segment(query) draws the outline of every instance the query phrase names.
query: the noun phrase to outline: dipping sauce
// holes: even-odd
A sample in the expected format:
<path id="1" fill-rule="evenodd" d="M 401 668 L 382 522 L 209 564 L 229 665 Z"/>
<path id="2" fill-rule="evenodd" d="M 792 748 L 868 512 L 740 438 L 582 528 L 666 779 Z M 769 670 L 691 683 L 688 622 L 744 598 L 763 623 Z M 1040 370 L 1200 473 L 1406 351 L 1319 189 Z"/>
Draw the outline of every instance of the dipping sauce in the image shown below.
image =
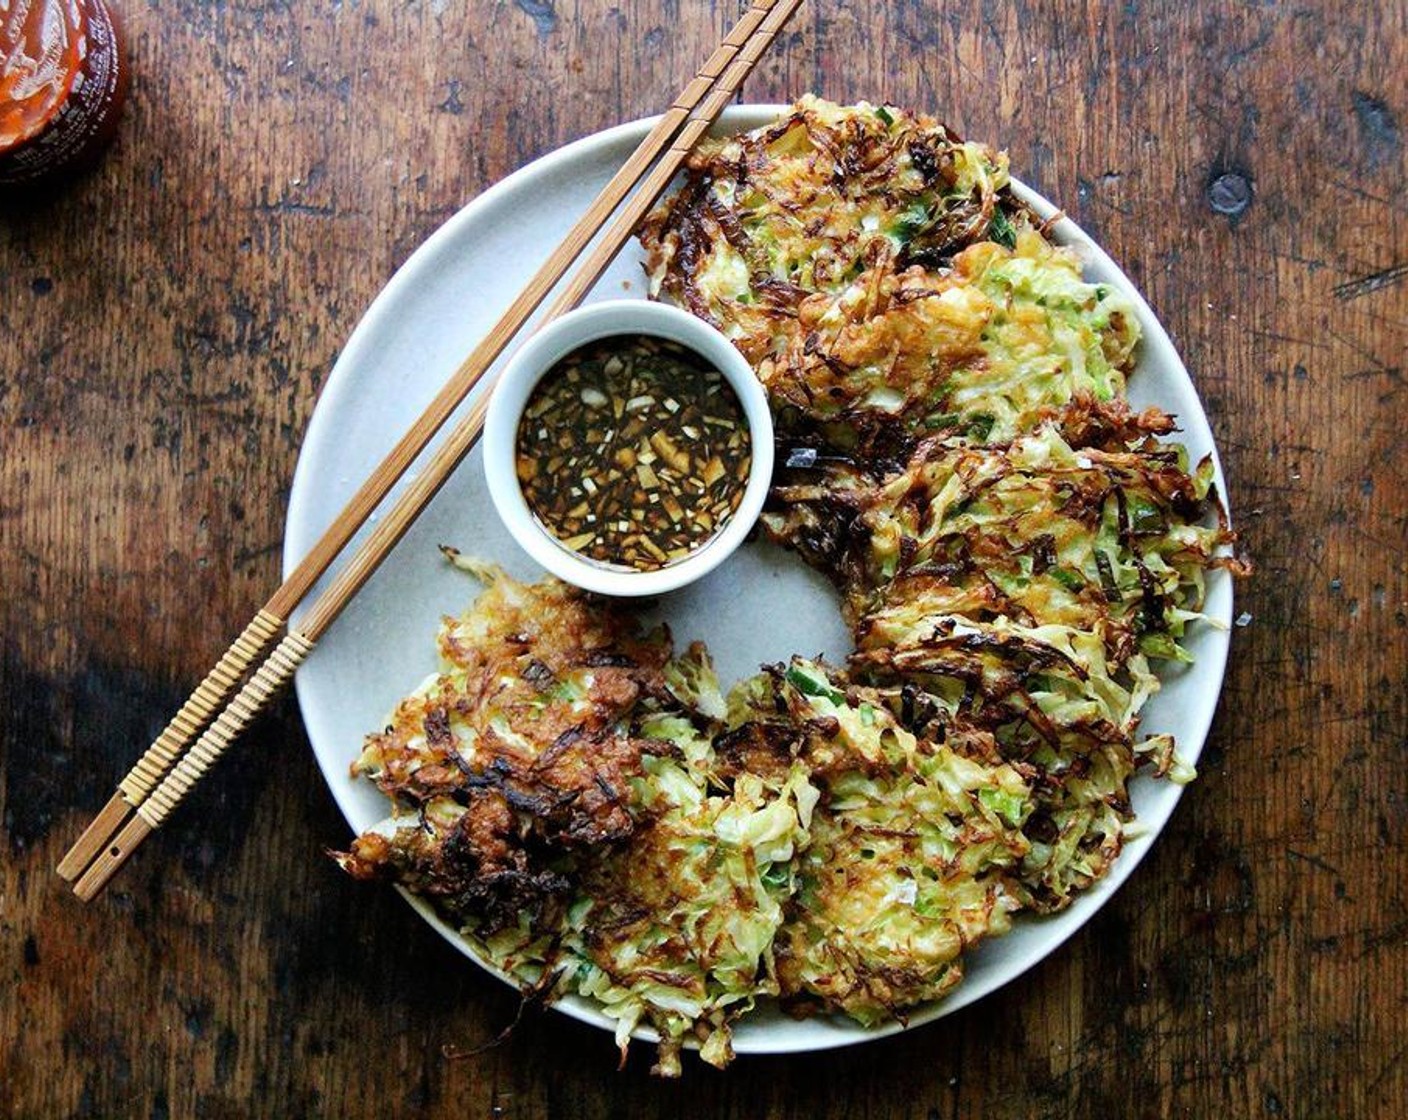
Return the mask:
<path id="1" fill-rule="evenodd" d="M 724 375 L 687 347 L 653 336 L 635 335 L 601 339 L 571 353 L 544 374 L 527 402 L 516 436 L 516 471 L 523 495 L 536 519 L 566 548 L 604 565 L 643 571 L 655 570 L 687 558 L 719 533 L 737 509 L 747 485 L 752 459 L 748 425 L 739 399 Z"/>

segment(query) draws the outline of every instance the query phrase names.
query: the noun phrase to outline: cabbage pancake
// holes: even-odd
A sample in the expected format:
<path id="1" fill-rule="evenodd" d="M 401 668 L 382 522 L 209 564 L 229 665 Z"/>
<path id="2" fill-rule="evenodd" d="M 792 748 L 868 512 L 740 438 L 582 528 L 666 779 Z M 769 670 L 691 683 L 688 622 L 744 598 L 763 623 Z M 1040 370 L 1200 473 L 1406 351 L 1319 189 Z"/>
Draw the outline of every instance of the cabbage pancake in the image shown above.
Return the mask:
<path id="1" fill-rule="evenodd" d="M 842 462 L 788 472 L 764 521 L 777 539 L 793 545 L 839 584 L 856 643 L 850 669 L 858 681 L 911 692 L 911 706 L 963 717 L 993 734 L 1005 759 L 1034 767 L 1035 810 L 1022 827 L 1031 846 L 1017 877 L 1024 903 L 1043 910 L 1058 909 L 1106 871 L 1120 849 L 1130 811 L 1126 781 L 1145 758 L 1162 774 L 1175 769 L 1172 738 L 1164 735 L 1138 739 L 1138 712 L 1159 684 L 1150 659 L 1189 661 L 1181 642 L 1187 625 L 1202 618 L 1206 571 L 1219 567 L 1245 570 L 1227 551 L 1233 540 L 1211 490 L 1213 465 L 1207 459 L 1190 472 L 1180 447 L 1154 439 L 1161 417 L 1086 402 L 1086 406 L 1002 447 L 935 438 L 920 443 L 904 471 L 877 480 Z"/>
<path id="2" fill-rule="evenodd" d="M 724 703 L 702 646 L 673 659 L 665 632 L 641 636 L 629 618 L 554 580 L 525 587 L 492 568 L 469 564 L 489 587 L 464 617 L 444 621 L 439 642 L 445 668 L 399 705 L 384 731 L 369 737 L 352 773 L 372 778 L 393 799 L 393 817 L 356 839 L 338 862 L 357 878 L 388 877 L 426 898 L 494 964 L 531 994 L 586 994 L 617 1022 L 621 1048 L 639 1023 L 660 1033 L 658 1072 L 678 1073 L 678 1051 L 686 1037 L 698 1040 L 704 1058 L 722 1066 L 731 1056 L 729 1024 L 761 994 L 778 991 L 771 948 L 783 915 L 788 863 L 802 840 L 813 796 L 801 772 L 768 788 L 747 775 L 719 778 L 710 736 Z"/>
<path id="3" fill-rule="evenodd" d="M 639 635 L 627 615 L 553 580 L 526 587 L 487 567 L 460 560 L 489 584 L 464 616 L 444 621 L 439 642 L 445 668 L 399 705 L 385 730 L 370 736 L 352 772 L 375 779 L 393 801 L 392 817 L 357 838 L 338 862 L 355 877 L 392 879 L 424 898 L 529 995 L 587 995 L 615 1020 L 622 1051 L 637 1024 L 661 1034 L 657 1072 L 677 1074 L 681 1044 L 694 1039 L 704 1059 L 721 1066 L 731 1059 L 730 1025 L 761 996 L 778 996 L 796 1013 L 841 1012 L 873 1025 L 945 992 L 961 978 L 961 953 L 984 937 L 1004 932 L 1023 895 L 1014 878 L 1029 847 L 1019 828 L 1034 803 L 1029 768 L 1002 760 L 992 736 L 956 714 L 928 721 L 923 735 L 897 695 L 854 685 L 839 671 L 801 659 L 741 682 L 725 700 L 701 645 L 673 658 L 666 634 Z"/>
<path id="4" fill-rule="evenodd" d="M 764 529 L 836 583 L 856 647 L 844 669 L 794 657 L 722 692 L 702 645 L 677 656 L 664 629 L 643 634 L 627 612 L 554 581 L 528 586 L 452 555 L 488 585 L 472 608 L 440 629 L 443 669 L 400 705 L 353 766 L 391 798 L 392 815 L 337 858 L 356 877 L 388 877 L 424 897 L 530 996 L 586 995 L 615 1021 L 621 1050 L 638 1024 L 661 1035 L 657 1072 L 676 1075 L 686 1041 L 717 1066 L 731 1060 L 731 1026 L 764 995 L 796 1014 L 841 1013 L 869 1026 L 899 1018 L 959 983 L 967 949 L 1010 928 L 1013 913 L 1058 911 L 1109 871 L 1132 819 L 1128 782 L 1140 768 L 1187 781 L 1170 736 L 1142 734 L 1139 713 L 1159 684 L 1156 665 L 1190 659 L 1182 640 L 1202 616 L 1208 571 L 1246 572 L 1213 489 L 1211 461 L 1190 465 L 1164 412 L 1131 410 L 1124 393 L 1140 336 L 1134 306 L 1121 292 L 1083 278 L 1079 264 L 1010 193 L 1005 157 L 923 116 L 865 102 L 847 109 L 807 96 L 772 126 L 700 145 L 680 191 L 657 206 L 642 229 L 652 289 L 722 328 L 749 358 L 769 394 L 782 444 Z"/>
<path id="5" fill-rule="evenodd" d="M 795 1014 L 841 1011 L 869 1027 L 904 1016 L 908 1009 L 941 996 L 962 979 L 961 954 L 985 937 L 1005 933 L 1020 902 L 1011 880 L 1029 847 L 1019 828 L 1031 810 L 1032 792 L 1022 767 L 1003 762 L 991 736 L 955 718 L 931 723 L 922 737 L 907 729 L 879 691 L 850 684 L 841 673 L 795 657 L 789 667 L 772 669 L 738 686 L 731 697 L 729 743 L 753 743 L 753 764 L 758 767 L 758 744 L 769 743 L 802 760 L 819 795 L 809 828 L 809 841 L 793 863 L 793 888 L 775 953 L 784 1004 Z"/>
<path id="6" fill-rule="evenodd" d="M 1074 253 L 1051 244 L 1008 188 L 1006 157 L 979 144 L 963 143 L 933 119 L 866 103 L 849 109 L 806 97 L 778 124 L 702 146 L 691 160 L 686 186 L 657 208 L 643 229 L 652 294 L 669 298 L 724 329 L 754 365 L 784 428 L 815 432 L 831 444 L 851 448 L 938 432 L 998 443 L 1033 427 L 1043 410 L 1063 405 L 1082 393 L 1104 401 L 1121 395 L 1139 334 L 1134 309 L 1121 292 L 1083 279 Z"/>

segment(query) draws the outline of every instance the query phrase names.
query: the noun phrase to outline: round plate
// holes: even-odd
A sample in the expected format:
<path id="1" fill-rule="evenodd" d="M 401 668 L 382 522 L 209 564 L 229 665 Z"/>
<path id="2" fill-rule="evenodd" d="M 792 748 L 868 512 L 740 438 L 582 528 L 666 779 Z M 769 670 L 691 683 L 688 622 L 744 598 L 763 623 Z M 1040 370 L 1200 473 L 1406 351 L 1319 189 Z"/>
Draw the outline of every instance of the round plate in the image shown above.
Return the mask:
<path id="1" fill-rule="evenodd" d="M 478 197 L 438 229 L 391 279 L 359 323 L 330 376 L 306 433 L 291 493 L 283 557 L 286 573 L 296 564 L 472 347 L 481 339 L 654 122 L 644 119 L 588 136 L 524 167 Z M 348 769 L 366 733 L 380 727 L 397 702 L 437 667 L 434 637 L 441 616 L 460 613 L 479 591 L 474 581 L 446 564 L 436 546 L 442 542 L 496 561 L 519 579 L 542 574 L 512 540 L 492 510 L 477 448 L 321 642 L 297 676 L 297 694 L 316 759 L 351 829 L 361 832 L 387 815 L 387 801 L 370 782 L 351 780 Z M 724 685 L 796 653 L 842 660 L 851 647 L 831 585 L 789 554 L 762 543 L 747 545 L 711 576 L 662 600 L 657 613 L 671 625 L 678 649 L 697 638 L 708 642 Z M 957 1010 L 1010 981 L 1051 953 L 1096 913 L 1134 870 L 1173 812 L 1181 787 L 1143 776 L 1130 785 L 1138 820 L 1112 872 L 1061 914 L 1045 918 L 1018 915 L 1010 935 L 986 942 L 968 956 L 965 979 L 946 1000 L 918 1009 L 907 1021 L 911 1028 Z M 1192 458 L 1217 453 L 1192 381 L 1162 327 L 1124 274 L 1073 222 L 1063 219 L 1054 226 L 1054 240 L 1078 250 L 1090 278 L 1123 289 L 1137 305 L 1144 337 L 1129 392 L 1135 406 L 1155 404 L 1176 415 Z M 1176 733 L 1182 759 L 1196 761 L 1211 723 L 1227 657 L 1232 601 L 1230 578 L 1212 573 L 1206 611 L 1224 627 L 1198 626 L 1188 642 L 1195 664 L 1164 675 L 1164 688 L 1145 708 L 1141 729 Z M 742 1054 L 805 1051 L 860 1042 L 903 1030 L 899 1023 L 868 1030 L 842 1017 L 795 1021 L 765 1005 L 736 1025 L 734 1046 Z M 645 297 L 640 249 L 633 241 L 599 282 L 590 299 Z M 738 106 L 725 112 L 717 131 L 736 132 L 766 124 L 785 110 L 783 106 Z M 573 995 L 556 1004 L 567 1014 L 609 1029 L 613 1024 L 590 1002 Z M 428 922 L 476 961 L 470 945 L 418 899 L 409 899 Z M 1045 217 L 1056 207 L 1016 182 L 1013 189 Z"/>

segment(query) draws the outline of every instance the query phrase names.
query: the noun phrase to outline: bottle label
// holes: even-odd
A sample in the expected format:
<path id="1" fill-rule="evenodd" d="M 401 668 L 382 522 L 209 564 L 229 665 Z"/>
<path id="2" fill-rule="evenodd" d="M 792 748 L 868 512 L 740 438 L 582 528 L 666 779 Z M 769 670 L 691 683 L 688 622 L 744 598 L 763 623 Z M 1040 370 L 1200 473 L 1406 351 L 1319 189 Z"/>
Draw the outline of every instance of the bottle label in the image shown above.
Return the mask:
<path id="1" fill-rule="evenodd" d="M 120 110 L 125 79 L 114 20 L 104 0 L 87 0 L 86 51 L 65 101 L 43 131 L 0 158 L 0 185 L 25 183 L 87 158 L 110 139 Z"/>

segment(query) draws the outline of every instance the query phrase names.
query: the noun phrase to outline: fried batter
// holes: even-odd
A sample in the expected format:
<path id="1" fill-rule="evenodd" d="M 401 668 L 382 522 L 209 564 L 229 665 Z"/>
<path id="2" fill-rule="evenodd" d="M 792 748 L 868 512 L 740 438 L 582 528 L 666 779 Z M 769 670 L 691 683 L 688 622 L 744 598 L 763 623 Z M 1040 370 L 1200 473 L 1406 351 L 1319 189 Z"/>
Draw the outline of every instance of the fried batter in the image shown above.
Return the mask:
<path id="1" fill-rule="evenodd" d="M 722 328 L 752 362 L 779 420 L 779 466 L 764 528 L 837 583 L 856 647 L 845 668 L 794 658 L 722 691 L 702 644 L 674 657 L 667 631 L 642 634 L 627 611 L 551 580 L 529 586 L 447 551 L 487 584 L 476 604 L 440 629 L 443 669 L 401 704 L 352 766 L 392 798 L 393 816 L 336 857 L 356 878 L 388 877 L 427 899 L 527 994 L 588 996 L 616 1023 L 621 1052 L 638 1024 L 659 1032 L 658 1072 L 675 1076 L 686 1042 L 717 1066 L 731 1060 L 731 1025 L 762 996 L 777 996 L 792 1014 L 841 1013 L 869 1026 L 904 1016 L 959 983 L 967 949 L 1007 930 L 1016 911 L 1058 911 L 1110 869 L 1132 816 L 1127 784 L 1140 766 L 1187 780 L 1169 735 L 1140 736 L 1139 710 L 1159 685 L 1152 663 L 1185 660 L 1185 628 L 1201 619 L 1208 570 L 1246 571 L 1216 497 L 1209 460 L 1190 467 L 1162 411 L 1132 412 L 1123 395 L 1140 334 L 1134 304 L 1118 290 L 1082 278 L 1079 264 L 1010 193 L 1005 156 L 959 138 L 933 119 L 866 102 L 846 109 L 808 96 L 773 126 L 700 146 L 681 190 L 658 206 L 642 228 L 652 289 Z"/>
<path id="2" fill-rule="evenodd" d="M 704 145 L 691 159 L 687 186 L 657 207 L 642 229 L 653 295 L 664 295 L 724 329 L 755 366 L 784 427 L 808 429 L 837 447 L 854 448 L 887 435 L 939 432 L 1001 442 L 1031 427 L 1037 414 L 1087 393 L 1105 401 L 1120 395 L 1139 334 L 1133 305 L 1109 286 L 1085 282 L 1073 252 L 1052 245 L 1009 191 L 1005 156 L 960 140 L 933 119 L 863 103 L 850 109 L 806 97 L 775 126 Z"/>
<path id="3" fill-rule="evenodd" d="M 962 977 L 960 955 L 984 937 L 1004 933 L 1019 902 L 1007 881 L 1029 847 L 1018 828 L 1030 809 L 1031 794 L 1021 770 L 999 760 L 988 737 L 955 721 L 944 742 L 918 737 L 902 726 L 878 691 L 858 687 L 816 664 L 795 658 L 785 671 L 777 668 L 740 686 L 732 718 L 747 720 L 738 729 L 786 722 L 802 731 L 797 751 L 820 795 L 809 826 L 809 843 L 794 865 L 794 888 L 777 948 L 777 968 L 784 1004 L 796 1013 L 839 1011 L 871 1026 L 944 993 Z"/>

